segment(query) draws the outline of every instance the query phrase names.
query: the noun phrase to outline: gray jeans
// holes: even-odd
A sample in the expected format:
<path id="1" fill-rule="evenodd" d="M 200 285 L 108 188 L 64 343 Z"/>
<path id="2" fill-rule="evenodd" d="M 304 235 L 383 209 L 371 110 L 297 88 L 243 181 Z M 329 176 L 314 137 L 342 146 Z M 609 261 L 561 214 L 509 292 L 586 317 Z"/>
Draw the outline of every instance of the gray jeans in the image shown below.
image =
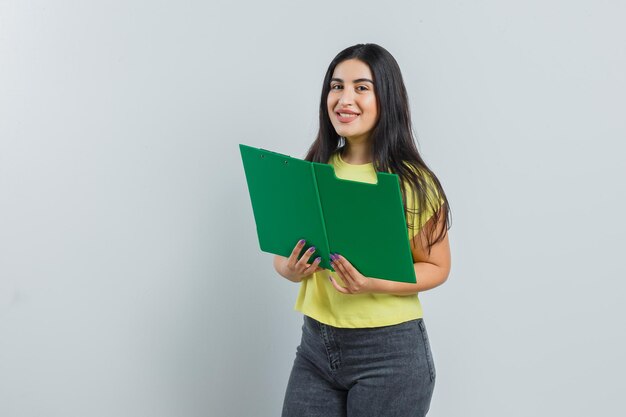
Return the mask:
<path id="1" fill-rule="evenodd" d="M 429 409 L 435 382 L 435 367 L 426 329 L 422 318 L 394 325 L 372 328 L 339 328 L 324 324 L 305 315 L 301 341 L 298 347 L 286 390 L 281 417 L 390 417 L 394 416 L 411 417 L 425 416 Z"/>

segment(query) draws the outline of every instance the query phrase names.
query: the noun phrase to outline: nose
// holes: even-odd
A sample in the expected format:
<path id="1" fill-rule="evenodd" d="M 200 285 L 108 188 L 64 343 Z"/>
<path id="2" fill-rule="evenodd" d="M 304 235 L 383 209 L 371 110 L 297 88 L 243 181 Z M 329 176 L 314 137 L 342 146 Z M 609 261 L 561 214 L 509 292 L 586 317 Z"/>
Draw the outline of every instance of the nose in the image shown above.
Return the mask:
<path id="1" fill-rule="evenodd" d="M 344 88 L 341 93 L 339 99 L 338 104 L 343 107 L 347 105 L 347 104 L 351 104 L 354 103 L 354 95 L 353 97 L 354 92 L 349 89 Z"/>

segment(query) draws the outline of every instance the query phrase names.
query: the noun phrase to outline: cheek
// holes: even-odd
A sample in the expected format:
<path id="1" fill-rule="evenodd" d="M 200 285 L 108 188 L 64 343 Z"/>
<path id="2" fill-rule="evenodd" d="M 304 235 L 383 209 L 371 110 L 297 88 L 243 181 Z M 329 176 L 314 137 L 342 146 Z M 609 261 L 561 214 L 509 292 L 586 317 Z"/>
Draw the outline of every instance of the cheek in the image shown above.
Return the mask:
<path id="1" fill-rule="evenodd" d="M 377 119 L 378 116 L 377 111 L 377 107 L 375 99 L 374 100 L 370 100 L 368 101 L 366 109 L 367 109 L 368 117 L 373 120 Z"/>
<path id="2" fill-rule="evenodd" d="M 331 99 L 329 97 L 327 100 L 327 110 L 330 116 L 332 113 L 334 108 L 334 104 L 333 104 Z"/>
<path id="3" fill-rule="evenodd" d="M 368 110 L 373 114 L 377 113 L 377 109 L 376 98 L 374 97 L 372 97 L 368 99 L 367 104 Z"/>

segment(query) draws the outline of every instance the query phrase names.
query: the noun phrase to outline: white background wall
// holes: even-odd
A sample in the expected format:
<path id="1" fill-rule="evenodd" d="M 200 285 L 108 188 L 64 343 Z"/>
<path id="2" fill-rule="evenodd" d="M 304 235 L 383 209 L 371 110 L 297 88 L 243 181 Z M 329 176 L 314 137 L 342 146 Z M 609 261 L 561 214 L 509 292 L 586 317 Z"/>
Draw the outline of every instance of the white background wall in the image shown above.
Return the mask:
<path id="1" fill-rule="evenodd" d="M 0 0 L 0 415 L 9 417 L 132 416 L 278 416 L 300 333 L 302 315 L 293 309 L 298 287 L 274 273 L 271 254 L 260 251 L 238 146 L 239 142 L 302 158 L 315 136 L 321 81 L 330 61 L 343 47 L 370 41 L 388 49 L 400 64 L 408 90 L 420 150 L 445 187 L 452 209 L 452 272 L 445 285 L 421 294 L 438 376 L 429 416 L 623 416 L 625 249 L 626 54 L 625 3 L 614 1 L 331 2 L 82 1 Z"/>

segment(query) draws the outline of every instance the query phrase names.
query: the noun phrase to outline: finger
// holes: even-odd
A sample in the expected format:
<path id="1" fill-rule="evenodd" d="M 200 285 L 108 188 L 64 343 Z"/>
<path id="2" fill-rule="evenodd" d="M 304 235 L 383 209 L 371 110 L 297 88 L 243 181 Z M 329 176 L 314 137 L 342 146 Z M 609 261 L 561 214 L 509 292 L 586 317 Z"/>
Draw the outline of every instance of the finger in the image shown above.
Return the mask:
<path id="1" fill-rule="evenodd" d="M 344 285 L 344 287 L 349 294 L 353 294 L 355 291 L 355 282 L 345 275 L 341 270 L 339 266 L 335 266 L 335 271 L 336 275 L 340 278 Z"/>
<path id="2" fill-rule="evenodd" d="M 335 265 L 335 269 L 339 272 L 341 277 L 348 286 L 356 283 L 356 279 L 352 275 L 349 270 L 345 267 L 344 263 L 345 257 L 343 260 L 339 255 L 335 254 L 335 259 L 334 263 Z"/>
<path id="3" fill-rule="evenodd" d="M 307 267 L 304 272 L 305 273 L 310 274 L 318 271 L 322 269 L 318 267 L 318 265 L 321 261 L 321 257 L 317 257 L 312 264 L 307 264 L 306 263 Z"/>
<path id="4" fill-rule="evenodd" d="M 298 262 L 297 265 L 308 265 L 308 261 L 315 251 L 316 248 L 313 246 L 314 247 L 310 247 L 307 251 L 306 250 Z"/>
<path id="5" fill-rule="evenodd" d="M 335 254 L 337 258 L 340 265 L 353 276 L 358 276 L 356 275 L 360 273 L 359 272 L 347 259 L 340 255 L 336 254 Z"/>
<path id="6" fill-rule="evenodd" d="M 302 248 L 305 244 L 306 243 L 304 239 L 301 239 L 296 245 L 292 251 L 291 255 L 289 256 L 289 260 L 288 262 L 291 267 L 294 267 L 297 261 L 297 258 L 302 249 Z"/>
<path id="7" fill-rule="evenodd" d="M 339 264 L 334 260 L 331 261 L 331 266 L 333 267 L 334 271 L 338 277 L 342 278 L 342 279 L 345 284 L 348 284 L 344 278 L 342 272 L 339 267 Z M 334 256 L 333 257 L 334 259 Z"/>
<path id="8" fill-rule="evenodd" d="M 349 290 L 343 287 L 342 287 L 329 275 L 328 277 L 332 285 L 340 292 L 346 294 L 350 294 Z"/>

